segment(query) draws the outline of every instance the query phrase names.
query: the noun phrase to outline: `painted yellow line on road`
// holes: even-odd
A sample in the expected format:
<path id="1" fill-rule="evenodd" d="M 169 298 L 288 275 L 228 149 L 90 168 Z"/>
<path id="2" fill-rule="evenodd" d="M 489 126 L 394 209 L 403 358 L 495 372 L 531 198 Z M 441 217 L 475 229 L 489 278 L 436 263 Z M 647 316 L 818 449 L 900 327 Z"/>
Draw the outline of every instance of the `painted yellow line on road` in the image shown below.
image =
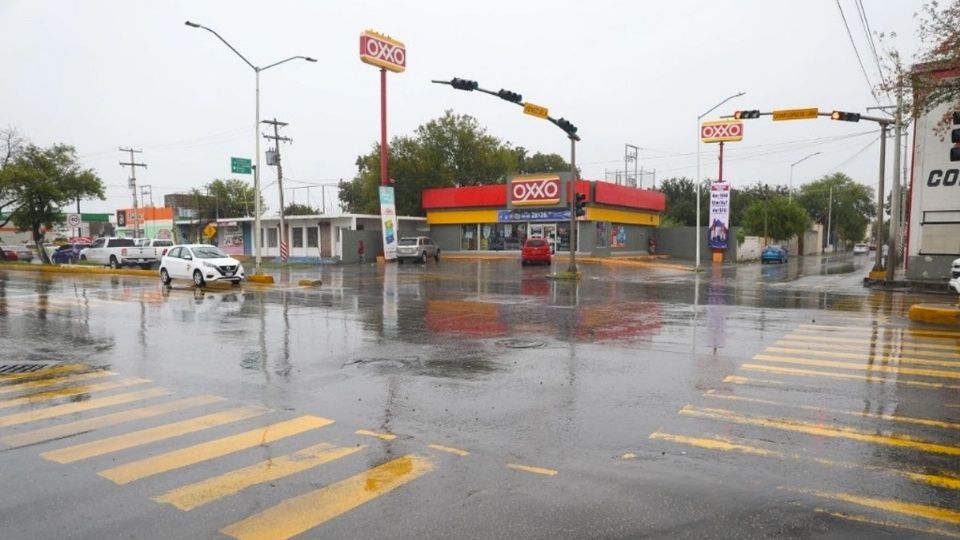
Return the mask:
<path id="1" fill-rule="evenodd" d="M 857 370 L 872 372 L 922 376 L 934 378 L 955 379 L 960 379 L 960 371 L 949 371 L 895 366 L 873 365 L 861 363 L 808 359 L 775 355 L 759 354 L 754 356 L 752 360 L 803 365 L 817 367 L 824 367 L 840 369 Z"/>
<path id="2" fill-rule="evenodd" d="M 835 349 L 827 351 L 808 348 L 797 348 L 790 343 L 778 341 L 775 347 L 768 347 L 767 352 L 773 352 L 799 354 L 837 358 L 841 358 L 898 364 L 910 364 L 954 368 L 960 368 L 960 360 L 938 360 L 912 357 L 908 356 L 881 354 L 868 354 L 860 352 L 839 350 Z"/>
<path id="3" fill-rule="evenodd" d="M 795 404 L 764 399 L 724 394 L 719 394 L 712 390 L 708 390 L 703 395 L 708 398 L 729 400 L 800 409 L 815 412 L 826 412 L 834 414 L 876 419 L 894 422 L 907 423 L 954 430 L 960 430 L 960 423 L 923 418 L 901 416 L 896 415 L 837 409 L 803 404 Z"/>
<path id="4" fill-rule="evenodd" d="M 119 394 L 102 398 L 96 398 L 74 403 L 70 403 L 17 413 L 4 416 L 0 416 L 0 427 L 10 426 L 82 412 L 141 400 L 173 394 L 170 390 L 159 388 L 154 388 L 148 390 Z"/>
<path id="5" fill-rule="evenodd" d="M 242 540 L 276 540 L 287 539 L 319 526 L 335 518 L 410 482 L 431 471 L 434 466 L 428 458 L 412 455 L 406 455 L 326 487 L 288 499 L 266 510 L 221 529 L 221 533 Z"/>
<path id="6" fill-rule="evenodd" d="M 0 386 L 0 394 L 4 394 L 26 390 L 60 385 L 65 384 L 85 381 L 93 379 L 106 377 L 116 375 L 108 371 L 95 371 L 81 374 L 45 379 L 34 380 L 15 384 Z"/>
<path id="7" fill-rule="evenodd" d="M 745 384 L 748 382 L 769 384 L 772 385 L 783 385 L 787 384 L 783 381 L 766 379 L 752 379 L 745 377 L 734 375 L 730 375 L 725 377 L 723 381 L 724 383 L 741 384 Z"/>
<path id="8" fill-rule="evenodd" d="M 47 377 L 66 373 L 88 371 L 92 369 L 92 366 L 85 364 L 63 364 L 51 367 L 45 368 L 30 372 L 7 374 L 0 374 L 0 381 L 12 381 Z"/>
<path id="9" fill-rule="evenodd" d="M 127 433 L 42 453 L 43 458 L 60 463 L 69 463 L 180 436 L 258 416 L 270 411 L 265 408 L 257 406 L 246 406 L 137 431 Z"/>
<path id="10" fill-rule="evenodd" d="M 948 361 L 953 359 L 952 365 L 960 365 L 960 354 L 943 350 L 932 350 L 920 349 L 916 347 L 897 344 L 877 343 L 870 343 L 869 341 L 859 344 L 838 343 L 822 341 L 810 342 L 804 341 L 791 337 L 785 337 L 775 342 L 775 346 L 786 347 L 803 348 L 807 350 L 815 350 L 837 352 L 869 353 L 875 357 L 890 356 L 897 359 L 902 355 L 907 355 L 911 357 L 928 357 Z"/>
<path id="11" fill-rule="evenodd" d="M 914 481 L 948 489 L 960 490 L 960 475 L 946 473 L 937 475 L 855 463 L 838 461 L 801 454 L 787 454 L 779 451 L 762 448 L 752 441 L 736 442 L 720 437 L 692 437 L 661 432 L 657 431 L 650 435 L 650 439 L 667 441 L 712 450 L 741 453 L 751 455 L 782 459 L 790 458 L 795 460 L 812 462 L 833 467 L 852 469 L 859 469 L 890 474 L 903 477 Z"/>
<path id="12" fill-rule="evenodd" d="M 0 409 L 4 408 L 8 408 L 56 399 L 61 397 L 65 397 L 127 387 L 151 382 L 149 379 L 132 378 L 114 382 L 109 382 L 75 386 L 12 398 L 0 398 Z"/>
<path id="13" fill-rule="evenodd" d="M 787 339 L 797 340 L 810 340 L 825 345 L 830 343 L 871 345 L 872 344 L 880 344 L 885 346 L 924 350 L 939 351 L 960 352 L 960 345 L 956 345 L 938 344 L 934 342 L 904 340 L 897 338 L 891 340 L 861 339 L 824 336 L 814 333 L 807 334 L 797 333 L 793 333 L 783 336 Z M 808 341 L 803 341 L 806 343 L 811 343 Z"/>
<path id="14" fill-rule="evenodd" d="M 807 377 L 820 377 L 866 381 L 881 384 L 889 384 L 910 386 L 933 389 L 960 390 L 960 385 L 953 385 L 941 383 L 936 383 L 898 378 L 894 379 L 869 375 L 863 375 L 794 368 L 756 364 L 742 364 L 739 369 L 751 371 Z"/>
<path id="15" fill-rule="evenodd" d="M 637 456 L 636 454 L 631 452 L 626 452 L 628 453 L 624 453 L 621 457 L 621 459 L 626 460 L 632 460 L 636 458 Z"/>
<path id="16" fill-rule="evenodd" d="M 282 439 L 332 424 L 334 420 L 308 415 L 269 425 L 242 433 L 214 440 L 121 465 L 99 472 L 99 475 L 121 485 L 162 473 L 192 465 L 258 446 L 263 446 Z"/>
<path id="17" fill-rule="evenodd" d="M 388 433 L 383 433 L 375 432 L 363 429 L 361 429 L 354 432 L 357 435 L 374 437 L 382 440 L 389 441 L 396 439 L 396 435 Z"/>
<path id="18" fill-rule="evenodd" d="M 840 501 L 873 509 L 928 519 L 956 525 L 960 525 L 960 511 L 916 503 L 911 503 L 888 499 L 883 499 L 838 492 L 831 492 L 785 487 L 779 489 L 805 494 L 836 501 Z"/>
<path id="19" fill-rule="evenodd" d="M 784 418 L 773 418 L 739 414 L 725 409 L 699 408 L 692 405 L 685 405 L 678 414 L 711 419 L 752 426 L 833 438 L 840 438 L 881 445 L 902 447 L 926 452 L 950 455 L 960 455 L 960 447 L 932 442 L 904 435 L 880 435 L 847 427 L 825 427 L 820 424 Z"/>
<path id="20" fill-rule="evenodd" d="M 809 330 L 827 330 L 856 333 L 870 334 L 875 333 L 888 332 L 901 333 L 905 335 L 929 337 L 945 337 L 949 338 L 960 339 L 960 331 L 915 329 L 902 327 L 845 326 L 816 325 L 806 324 L 802 324 L 798 327 Z"/>
<path id="21" fill-rule="evenodd" d="M 930 528 L 918 527 L 886 520 L 878 519 L 850 513 L 833 511 L 821 508 L 814 508 L 814 512 L 825 514 L 834 517 L 851 521 L 884 527 L 889 527 L 902 529 L 932 535 L 939 535 L 952 538 L 960 538 L 960 533 L 938 528 Z"/>
<path id="22" fill-rule="evenodd" d="M 153 417 L 194 407 L 225 401 L 221 396 L 203 395 L 184 399 L 105 415 L 53 426 L 37 429 L 3 437 L 0 442 L 12 446 L 22 446 L 50 440 L 62 438 L 102 428 Z"/>
<path id="23" fill-rule="evenodd" d="M 507 464 L 507 467 L 513 470 L 543 475 L 548 476 L 554 476 L 559 473 L 557 470 L 533 466 L 518 464 Z"/>
<path id="24" fill-rule="evenodd" d="M 470 453 L 464 450 L 452 447 L 435 444 L 429 444 L 428 447 L 435 450 L 450 453 L 456 455 L 460 457 L 467 457 Z"/>
<path id="25" fill-rule="evenodd" d="M 284 478 L 341 458 L 363 450 L 367 446 L 343 447 L 335 447 L 327 443 L 321 443 L 285 456 L 281 456 L 169 491 L 151 499 L 160 503 L 168 503 L 181 510 L 188 511 L 239 492 L 250 487 Z"/>

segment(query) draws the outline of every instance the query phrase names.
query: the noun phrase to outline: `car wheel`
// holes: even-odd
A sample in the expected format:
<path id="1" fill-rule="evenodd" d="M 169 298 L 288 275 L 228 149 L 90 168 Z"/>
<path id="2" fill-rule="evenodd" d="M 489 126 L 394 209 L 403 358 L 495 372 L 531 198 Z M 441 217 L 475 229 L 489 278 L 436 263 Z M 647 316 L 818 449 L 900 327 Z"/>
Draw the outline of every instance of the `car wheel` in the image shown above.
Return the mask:
<path id="1" fill-rule="evenodd" d="M 67 260 L 67 264 L 75 264 L 76 260 L 73 256 L 69 256 Z"/>
<path id="2" fill-rule="evenodd" d="M 109 264 L 110 268 L 114 269 L 118 269 L 120 266 L 119 262 L 115 256 L 111 256 L 109 260 Z"/>
<path id="3" fill-rule="evenodd" d="M 171 283 L 171 279 L 168 272 L 164 267 L 160 271 L 160 275 L 161 283 L 164 285 L 168 285 Z"/>
<path id="4" fill-rule="evenodd" d="M 195 270 L 193 274 L 193 281 L 197 287 L 202 287 L 206 284 L 202 274 L 199 270 Z"/>
<path id="5" fill-rule="evenodd" d="M 80 258 L 80 260 L 86 262 L 84 261 L 88 261 L 87 260 L 86 256 L 81 255 Z"/>
<path id="6" fill-rule="evenodd" d="M 421 255 L 419 260 L 420 264 L 426 264 L 427 260 L 427 255 L 425 251 L 424 251 Z"/>
<path id="7" fill-rule="evenodd" d="M 439 262 L 440 258 L 440 250 L 438 249 L 435 253 L 434 260 L 435 258 L 435 262 Z"/>

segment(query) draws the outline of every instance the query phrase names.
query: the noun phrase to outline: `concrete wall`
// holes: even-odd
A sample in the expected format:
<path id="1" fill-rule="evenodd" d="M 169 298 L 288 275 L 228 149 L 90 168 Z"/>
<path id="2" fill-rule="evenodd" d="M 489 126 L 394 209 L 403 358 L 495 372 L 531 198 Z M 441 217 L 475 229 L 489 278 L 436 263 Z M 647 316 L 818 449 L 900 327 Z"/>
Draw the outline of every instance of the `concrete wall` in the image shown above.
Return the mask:
<path id="1" fill-rule="evenodd" d="M 658 254 L 666 254 L 674 258 L 690 261 L 695 259 L 696 227 L 685 226 L 654 229 Z M 736 237 L 738 227 L 731 227 L 729 234 L 730 241 L 724 255 L 724 261 L 737 261 L 737 246 Z M 701 261 L 711 261 L 712 254 L 707 243 L 707 227 L 701 227 Z"/>
<path id="2" fill-rule="evenodd" d="M 460 237 L 461 225 L 435 225 L 430 228 L 429 235 L 434 242 L 438 244 L 442 252 L 453 252 L 460 251 Z"/>
<path id="3" fill-rule="evenodd" d="M 382 243 L 383 244 L 381 231 L 377 230 L 365 230 L 361 231 L 342 229 L 343 241 L 342 249 L 343 253 L 341 261 L 346 264 L 352 263 L 355 264 L 359 261 L 358 252 L 359 241 L 363 240 L 365 248 L 365 260 L 368 262 L 375 261 L 377 256 L 383 255 Z"/>
<path id="4" fill-rule="evenodd" d="M 908 266 L 906 275 L 907 279 L 916 280 L 943 280 L 946 288 L 946 281 L 950 280 L 950 275 L 952 262 L 958 256 L 950 255 L 920 255 L 908 257 Z M 871 252 L 871 261 L 874 254 Z"/>
<path id="5" fill-rule="evenodd" d="M 738 261 L 754 261 L 759 260 L 762 250 L 762 241 L 761 237 L 755 236 L 746 236 L 744 242 L 737 247 L 737 253 Z"/>

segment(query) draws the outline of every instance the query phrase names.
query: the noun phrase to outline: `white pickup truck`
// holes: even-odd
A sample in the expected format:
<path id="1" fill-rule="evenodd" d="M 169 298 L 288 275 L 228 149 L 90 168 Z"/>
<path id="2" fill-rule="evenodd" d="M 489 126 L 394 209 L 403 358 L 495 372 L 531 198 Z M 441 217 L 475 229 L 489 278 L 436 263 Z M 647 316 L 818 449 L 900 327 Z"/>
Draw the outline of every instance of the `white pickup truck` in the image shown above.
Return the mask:
<path id="1" fill-rule="evenodd" d="M 142 238 L 134 240 L 136 247 L 154 248 L 155 252 L 155 256 L 158 261 L 164 256 L 166 255 L 169 250 L 174 244 L 172 240 L 145 238 Z"/>
<path id="2" fill-rule="evenodd" d="M 108 265 L 112 268 L 137 265 L 144 269 L 150 269 L 158 260 L 155 247 L 139 247 L 135 245 L 134 239 L 113 237 L 97 238 L 92 245 L 80 252 L 80 260 L 104 265 Z"/>

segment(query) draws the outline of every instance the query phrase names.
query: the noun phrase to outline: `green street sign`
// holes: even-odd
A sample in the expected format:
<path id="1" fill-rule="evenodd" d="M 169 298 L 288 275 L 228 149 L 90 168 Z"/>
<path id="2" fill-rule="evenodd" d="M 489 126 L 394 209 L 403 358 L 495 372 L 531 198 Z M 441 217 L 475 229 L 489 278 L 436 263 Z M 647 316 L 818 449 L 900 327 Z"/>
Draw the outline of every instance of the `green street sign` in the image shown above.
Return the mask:
<path id="1" fill-rule="evenodd" d="M 245 158 L 231 157 L 231 172 L 235 174 L 252 174 L 252 163 L 250 159 Z"/>

